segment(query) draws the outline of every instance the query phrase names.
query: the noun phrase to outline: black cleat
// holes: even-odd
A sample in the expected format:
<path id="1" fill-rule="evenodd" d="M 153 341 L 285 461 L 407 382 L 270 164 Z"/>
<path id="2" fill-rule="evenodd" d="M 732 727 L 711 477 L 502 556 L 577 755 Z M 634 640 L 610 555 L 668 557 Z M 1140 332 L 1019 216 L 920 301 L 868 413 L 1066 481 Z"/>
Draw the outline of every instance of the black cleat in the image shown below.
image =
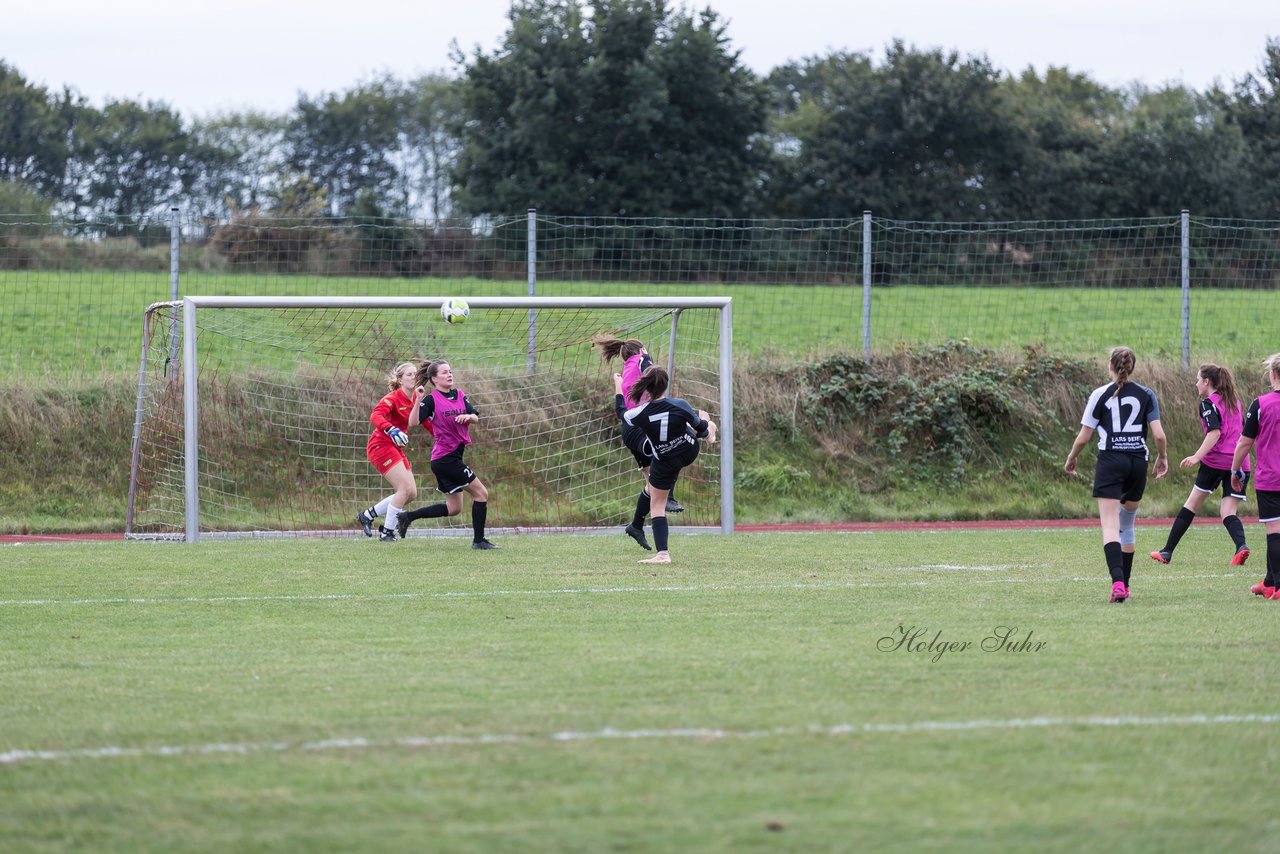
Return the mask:
<path id="1" fill-rule="evenodd" d="M 395 532 L 383 526 L 379 526 L 379 541 L 384 542 L 392 542 L 396 541 L 397 537 Z"/>
<path id="2" fill-rule="evenodd" d="M 407 534 L 411 521 L 404 512 L 397 518 L 396 528 L 396 532 L 400 539 L 404 539 L 407 538 Z"/>
<path id="3" fill-rule="evenodd" d="M 636 528 L 633 524 L 628 524 L 625 529 L 625 533 L 638 543 L 644 550 L 648 551 L 652 550 L 643 530 Z"/>
<path id="4" fill-rule="evenodd" d="M 481 539 L 470 544 L 472 549 L 485 550 L 497 549 L 500 547 L 486 539 Z"/>
<path id="5" fill-rule="evenodd" d="M 682 505 L 672 497 L 668 496 L 665 507 L 667 513 L 680 513 L 685 511 L 685 507 Z"/>
<path id="6" fill-rule="evenodd" d="M 372 524 L 375 518 L 370 515 L 367 510 L 360 510 L 356 517 L 356 521 L 361 527 L 365 536 L 369 538 L 373 536 Z"/>

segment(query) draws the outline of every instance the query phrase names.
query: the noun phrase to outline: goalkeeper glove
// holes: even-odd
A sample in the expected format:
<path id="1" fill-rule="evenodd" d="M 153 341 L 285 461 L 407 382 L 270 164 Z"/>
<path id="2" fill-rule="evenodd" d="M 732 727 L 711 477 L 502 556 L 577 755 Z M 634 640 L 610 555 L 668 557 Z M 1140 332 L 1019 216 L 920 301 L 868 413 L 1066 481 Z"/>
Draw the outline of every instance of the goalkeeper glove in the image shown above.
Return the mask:
<path id="1" fill-rule="evenodd" d="M 393 426 L 385 429 L 384 431 L 388 437 L 392 440 L 397 447 L 403 447 L 407 445 L 409 441 L 409 437 L 405 432 L 398 428 Z"/>

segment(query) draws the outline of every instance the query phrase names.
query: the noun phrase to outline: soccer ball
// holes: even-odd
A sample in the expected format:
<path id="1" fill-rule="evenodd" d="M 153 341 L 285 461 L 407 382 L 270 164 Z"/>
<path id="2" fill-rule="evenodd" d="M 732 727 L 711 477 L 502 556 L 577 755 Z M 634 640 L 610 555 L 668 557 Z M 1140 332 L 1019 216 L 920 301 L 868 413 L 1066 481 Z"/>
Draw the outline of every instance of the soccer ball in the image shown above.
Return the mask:
<path id="1" fill-rule="evenodd" d="M 469 306 L 465 301 L 459 298 L 453 298 L 445 301 L 442 305 L 440 310 L 443 320 L 448 323 L 455 324 L 460 324 L 466 321 L 469 315 Z"/>

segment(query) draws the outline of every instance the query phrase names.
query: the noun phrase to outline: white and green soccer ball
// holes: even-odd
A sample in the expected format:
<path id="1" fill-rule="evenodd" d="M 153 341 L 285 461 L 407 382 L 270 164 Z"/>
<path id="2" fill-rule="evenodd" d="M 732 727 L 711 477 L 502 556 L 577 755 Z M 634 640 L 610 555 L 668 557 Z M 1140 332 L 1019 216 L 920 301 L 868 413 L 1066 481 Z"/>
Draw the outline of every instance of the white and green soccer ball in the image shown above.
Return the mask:
<path id="1" fill-rule="evenodd" d="M 466 321 L 469 316 L 469 307 L 465 300 L 458 298 L 452 298 L 445 301 L 441 306 L 441 315 L 444 321 L 451 324 L 460 324 Z"/>

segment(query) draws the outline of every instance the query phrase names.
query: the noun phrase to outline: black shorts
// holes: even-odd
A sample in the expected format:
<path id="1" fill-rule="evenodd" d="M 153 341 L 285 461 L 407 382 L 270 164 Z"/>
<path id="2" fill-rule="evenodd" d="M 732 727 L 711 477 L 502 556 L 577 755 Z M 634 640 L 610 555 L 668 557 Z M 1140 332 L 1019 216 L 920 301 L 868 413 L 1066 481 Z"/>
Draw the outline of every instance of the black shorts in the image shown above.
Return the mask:
<path id="1" fill-rule="evenodd" d="M 1280 520 L 1280 491 L 1266 490 L 1255 490 L 1258 505 L 1259 521 L 1265 523 Z"/>
<path id="2" fill-rule="evenodd" d="M 652 459 L 642 450 L 636 448 L 643 447 L 646 437 L 643 431 L 636 427 L 629 427 L 624 424 L 621 428 L 620 434 L 624 445 L 632 454 L 638 468 L 643 469 L 650 466 Z"/>
<path id="3" fill-rule="evenodd" d="M 464 463 L 462 452 L 458 451 L 431 461 L 431 469 L 437 480 L 437 488 L 440 493 L 451 494 L 460 491 L 477 478 L 474 472 Z"/>
<path id="4" fill-rule="evenodd" d="M 652 460 L 648 477 L 649 484 L 654 488 L 669 491 L 675 486 L 682 468 L 688 466 L 697 458 L 699 451 L 699 443 L 694 442 L 667 458 Z"/>
<path id="5" fill-rule="evenodd" d="M 1095 498 L 1115 499 L 1125 502 L 1140 500 L 1144 496 L 1148 465 L 1144 455 L 1115 451 L 1103 451 L 1099 453 L 1096 465 L 1093 492 Z"/>
<path id="6" fill-rule="evenodd" d="M 1242 500 L 1246 499 L 1246 491 L 1249 479 L 1250 473 L 1246 471 L 1242 487 L 1238 492 L 1231 487 L 1231 471 L 1213 468 L 1201 463 L 1196 477 L 1195 490 L 1211 495 L 1221 484 L 1223 498 L 1232 497 Z"/>

